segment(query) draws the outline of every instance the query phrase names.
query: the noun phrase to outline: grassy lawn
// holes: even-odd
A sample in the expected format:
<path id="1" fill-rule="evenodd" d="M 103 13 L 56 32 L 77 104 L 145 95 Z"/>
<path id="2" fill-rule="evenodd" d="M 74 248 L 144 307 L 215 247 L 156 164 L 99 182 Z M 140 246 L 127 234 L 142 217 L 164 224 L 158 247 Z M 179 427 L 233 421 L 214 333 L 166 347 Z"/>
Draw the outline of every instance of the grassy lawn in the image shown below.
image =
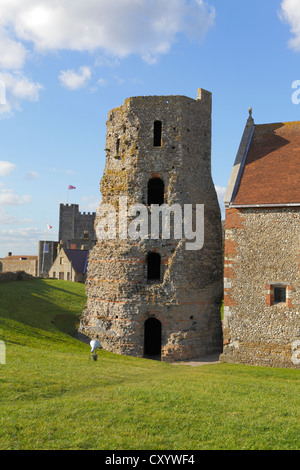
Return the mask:
<path id="1" fill-rule="evenodd" d="M 97 362 L 90 360 L 90 347 L 73 338 L 85 300 L 84 285 L 64 281 L 34 280 L 34 281 L 0 284 L 0 339 L 6 343 L 6 364 L 0 365 L 0 449 L 76 449 L 137 450 L 258 449 L 300 449 L 300 436 L 299 371 L 227 364 L 208 365 L 196 368 L 122 356 L 100 351 Z"/>

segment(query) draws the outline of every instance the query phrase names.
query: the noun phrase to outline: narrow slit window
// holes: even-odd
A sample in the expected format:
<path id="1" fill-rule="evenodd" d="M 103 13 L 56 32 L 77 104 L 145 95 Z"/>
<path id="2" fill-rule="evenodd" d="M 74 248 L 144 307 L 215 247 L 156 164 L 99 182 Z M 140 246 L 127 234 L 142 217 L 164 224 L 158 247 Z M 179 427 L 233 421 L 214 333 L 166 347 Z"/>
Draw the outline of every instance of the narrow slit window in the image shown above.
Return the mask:
<path id="1" fill-rule="evenodd" d="M 161 147 L 162 143 L 162 122 L 160 121 L 155 121 L 154 124 L 154 147 Z"/>
<path id="2" fill-rule="evenodd" d="M 116 155 L 118 156 L 119 155 L 120 143 L 120 139 L 118 138 L 116 142 Z"/>
<path id="3" fill-rule="evenodd" d="M 149 180 L 148 185 L 148 195 L 147 202 L 149 206 L 153 204 L 157 204 L 160 205 L 164 204 L 164 181 L 159 178 L 153 178 Z"/>
<path id="4" fill-rule="evenodd" d="M 161 267 L 161 258 L 160 254 L 152 252 L 148 254 L 147 259 L 147 279 L 151 281 L 160 281 Z"/>

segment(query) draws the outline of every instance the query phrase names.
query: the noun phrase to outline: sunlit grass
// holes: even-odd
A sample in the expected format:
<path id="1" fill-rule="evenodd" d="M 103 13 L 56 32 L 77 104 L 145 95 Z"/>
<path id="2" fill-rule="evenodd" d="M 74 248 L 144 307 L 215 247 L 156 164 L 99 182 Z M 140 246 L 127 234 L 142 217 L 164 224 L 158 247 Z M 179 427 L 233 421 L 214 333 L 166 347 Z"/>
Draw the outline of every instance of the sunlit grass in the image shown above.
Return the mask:
<path id="1" fill-rule="evenodd" d="M 299 371 L 227 364 L 209 365 L 195 368 L 117 355 L 100 350 L 98 361 L 90 360 L 90 348 L 73 337 L 85 300 L 84 285 L 64 281 L 37 280 L 0 285 L 0 339 L 6 343 L 6 365 L 0 365 L 0 449 L 166 449 L 170 450 L 203 449 L 299 449 Z"/>

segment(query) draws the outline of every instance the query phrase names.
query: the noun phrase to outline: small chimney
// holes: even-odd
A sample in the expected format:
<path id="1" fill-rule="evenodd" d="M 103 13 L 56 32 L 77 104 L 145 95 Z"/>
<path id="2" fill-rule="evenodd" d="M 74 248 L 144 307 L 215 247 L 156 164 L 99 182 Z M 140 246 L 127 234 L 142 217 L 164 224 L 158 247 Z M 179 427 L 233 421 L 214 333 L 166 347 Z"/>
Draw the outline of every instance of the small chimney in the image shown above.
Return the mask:
<path id="1" fill-rule="evenodd" d="M 12 252 L 8 252 L 8 257 L 11 257 L 12 256 Z"/>

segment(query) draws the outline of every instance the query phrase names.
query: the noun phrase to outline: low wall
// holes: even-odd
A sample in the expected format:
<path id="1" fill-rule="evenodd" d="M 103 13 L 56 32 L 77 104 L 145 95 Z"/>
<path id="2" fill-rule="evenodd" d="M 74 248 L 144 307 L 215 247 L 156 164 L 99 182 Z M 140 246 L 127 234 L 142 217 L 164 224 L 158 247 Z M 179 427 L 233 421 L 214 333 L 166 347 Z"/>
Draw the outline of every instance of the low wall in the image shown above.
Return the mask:
<path id="1" fill-rule="evenodd" d="M 15 272 L 10 272 L 0 273 L 0 283 L 11 282 L 18 281 L 22 281 L 27 280 L 34 279 L 34 277 L 27 273 L 23 271 L 19 271 Z"/>

